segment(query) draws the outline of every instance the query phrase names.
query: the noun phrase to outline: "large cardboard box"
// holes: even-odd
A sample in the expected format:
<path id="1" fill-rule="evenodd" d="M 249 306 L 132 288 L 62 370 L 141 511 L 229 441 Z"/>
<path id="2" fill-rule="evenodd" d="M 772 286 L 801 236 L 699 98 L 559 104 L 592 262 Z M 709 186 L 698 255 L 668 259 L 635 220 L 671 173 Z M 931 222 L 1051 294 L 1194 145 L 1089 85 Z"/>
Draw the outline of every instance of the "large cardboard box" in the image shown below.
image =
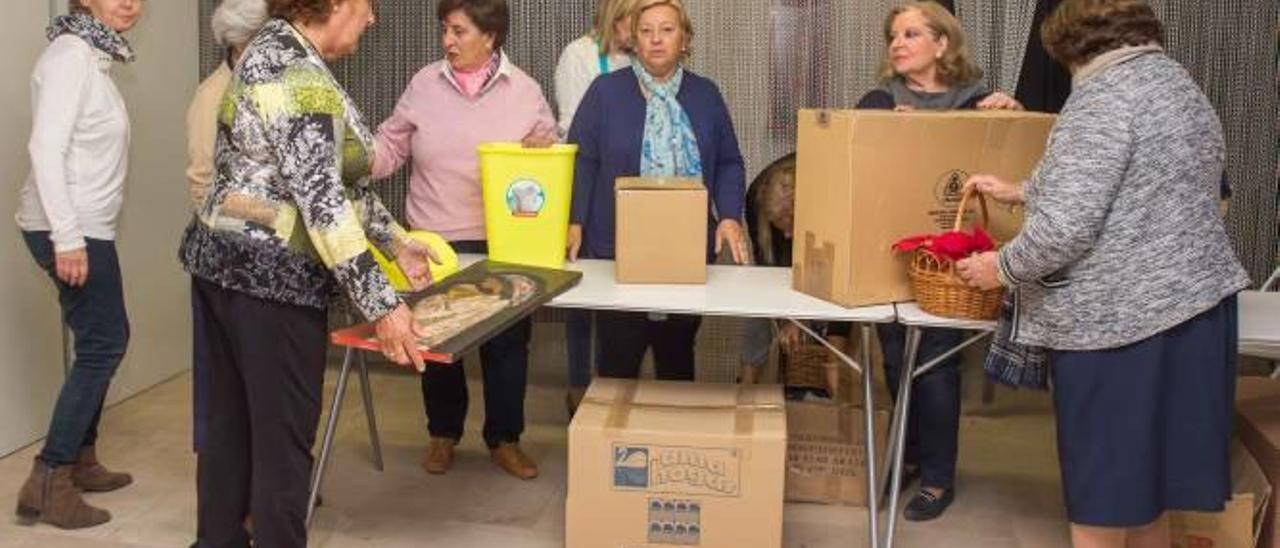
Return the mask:
<path id="1" fill-rule="evenodd" d="M 1272 486 L 1280 485 L 1280 381 L 1259 377 L 1241 377 L 1237 385 L 1236 404 L 1236 427 L 1240 439 L 1260 465 L 1264 474 Z M 1266 548 L 1280 548 L 1280 532 L 1277 527 L 1277 520 L 1280 516 L 1280 506 L 1272 502 L 1266 513 L 1259 546 Z"/>
<path id="2" fill-rule="evenodd" d="M 1243 445 L 1233 444 L 1231 452 L 1231 470 L 1234 496 L 1227 504 L 1223 512 L 1209 513 L 1176 511 L 1170 513 L 1170 520 L 1172 548 L 1254 548 L 1258 543 L 1267 507 L 1271 497 L 1271 486 L 1265 477 L 1258 463 Z"/>
<path id="3" fill-rule="evenodd" d="M 781 389 L 775 385 L 742 385 L 626 380 L 598 378 L 592 383 L 569 428 L 569 476 L 566 509 L 566 547 L 575 548 L 691 546 L 749 548 L 778 548 L 782 539 L 786 420 Z"/>
<path id="4" fill-rule="evenodd" d="M 861 408 L 847 403 L 787 402 L 787 449 L 786 500 L 792 502 L 806 502 L 864 507 L 867 505 L 867 476 L 864 414 Z M 880 470 L 885 457 L 889 411 L 881 409 L 875 413 L 875 434 L 877 442 L 877 463 L 876 470 Z"/>
<path id="5" fill-rule="evenodd" d="M 914 112 L 802 110 L 799 114 L 797 178 L 793 257 L 793 285 L 796 290 L 849 307 L 911 300 L 905 257 L 898 257 L 890 250 L 893 243 L 907 236 L 951 230 L 966 178 L 973 173 L 989 173 L 1017 182 L 1026 179 L 1041 158 L 1055 117 L 1032 113 L 961 111 L 941 113 Z M 990 203 L 991 231 L 997 240 L 1008 241 L 1019 229 L 1020 215 L 1012 207 Z"/>
<path id="6" fill-rule="evenodd" d="M 616 280 L 621 283 L 648 284 L 700 284 L 706 281 L 708 219 L 707 190 L 698 179 L 629 177 L 617 179 L 615 183 L 616 209 Z"/>

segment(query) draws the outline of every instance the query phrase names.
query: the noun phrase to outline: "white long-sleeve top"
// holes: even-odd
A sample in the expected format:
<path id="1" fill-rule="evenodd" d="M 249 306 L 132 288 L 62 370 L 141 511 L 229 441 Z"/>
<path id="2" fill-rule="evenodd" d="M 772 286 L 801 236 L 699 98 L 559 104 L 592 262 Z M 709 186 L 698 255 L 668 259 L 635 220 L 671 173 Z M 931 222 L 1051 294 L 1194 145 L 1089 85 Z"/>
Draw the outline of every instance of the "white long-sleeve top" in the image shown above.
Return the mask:
<path id="1" fill-rule="evenodd" d="M 129 118 L 124 101 L 109 74 L 112 63 L 110 56 L 91 47 L 87 42 L 73 35 L 63 35 L 53 40 L 38 60 L 31 78 L 33 120 L 29 148 L 32 167 L 21 191 L 17 223 L 24 231 L 50 231 L 56 253 L 85 247 L 85 238 L 113 240 L 122 203 L 130 136 Z"/>
<path id="2" fill-rule="evenodd" d="M 602 74 L 599 46 L 593 37 L 585 35 L 570 43 L 563 51 L 559 59 L 555 74 L 555 91 L 559 116 L 557 126 L 562 139 L 567 135 L 578 106 L 593 80 Z M 608 72 L 628 67 L 632 64 L 630 56 L 620 53 L 611 53 L 605 58 Z"/>

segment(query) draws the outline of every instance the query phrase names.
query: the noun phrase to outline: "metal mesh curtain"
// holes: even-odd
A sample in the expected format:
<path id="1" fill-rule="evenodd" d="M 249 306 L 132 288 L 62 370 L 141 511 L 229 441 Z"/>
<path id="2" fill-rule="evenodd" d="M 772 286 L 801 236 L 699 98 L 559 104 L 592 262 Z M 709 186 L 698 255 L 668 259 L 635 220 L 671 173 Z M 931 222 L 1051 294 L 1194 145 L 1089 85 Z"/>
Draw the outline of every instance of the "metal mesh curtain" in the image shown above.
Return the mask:
<path id="1" fill-rule="evenodd" d="M 1280 41 L 1280 5 L 1274 0 L 1236 0 L 1228 2 L 1206 2 L 1190 0 L 1149 0 L 1168 29 L 1168 52 L 1188 69 L 1215 106 L 1223 124 L 1228 147 L 1227 170 L 1234 192 L 1227 224 L 1238 254 L 1256 282 L 1261 282 L 1275 268 L 1280 244 L 1280 208 L 1277 203 L 1277 171 L 1280 167 L 1280 75 L 1277 46 Z M 1023 50 L 1030 32 L 1036 0 L 957 0 L 957 11 L 974 45 L 975 53 L 997 89 L 1012 90 L 1017 84 Z"/>
<path id="2" fill-rule="evenodd" d="M 691 69 L 713 79 L 726 97 L 746 160 L 749 178 L 773 160 L 794 150 L 796 109 L 807 107 L 849 107 L 876 84 L 876 73 L 884 50 L 882 22 L 895 0 L 686 0 L 696 29 Z M 1169 28 L 1171 54 L 1185 64 L 1209 94 L 1223 119 L 1229 146 L 1229 174 L 1236 192 L 1228 224 L 1241 257 L 1257 281 L 1275 266 L 1279 219 L 1277 207 L 1280 98 L 1277 94 L 1277 36 L 1280 20 L 1276 0 L 1235 0 L 1227 3 L 1186 0 L 1151 0 Z M 338 75 L 374 126 L 389 113 L 404 86 L 418 69 L 441 56 L 432 0 L 378 0 L 378 23 L 366 36 L 357 55 L 335 67 Z M 511 0 L 512 26 L 506 50 L 513 60 L 542 84 L 549 101 L 554 105 L 553 72 L 561 48 L 588 28 L 596 0 Z M 1012 92 L 1016 88 L 1037 0 L 957 0 L 954 5 L 969 35 L 972 49 L 994 88 Z M 736 321 L 712 320 L 705 323 L 699 345 L 700 378 L 729 381 L 736 376 L 738 333 Z M 205 74 L 221 59 L 210 40 L 206 23 L 217 0 L 201 0 L 202 68 Z M 381 187 L 385 201 L 398 215 L 403 211 L 404 175 Z"/>

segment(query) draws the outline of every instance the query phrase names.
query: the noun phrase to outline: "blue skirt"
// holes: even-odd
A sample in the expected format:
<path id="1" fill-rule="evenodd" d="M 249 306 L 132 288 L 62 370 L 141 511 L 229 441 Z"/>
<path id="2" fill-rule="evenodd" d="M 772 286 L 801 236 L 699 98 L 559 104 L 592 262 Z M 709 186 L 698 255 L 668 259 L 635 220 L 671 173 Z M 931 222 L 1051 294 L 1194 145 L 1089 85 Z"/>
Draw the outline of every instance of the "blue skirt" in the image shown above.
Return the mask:
<path id="1" fill-rule="evenodd" d="M 1104 527 L 1137 527 L 1151 523 L 1168 510 L 1221 511 L 1232 494 L 1228 456 L 1232 426 L 1237 355 L 1237 312 L 1235 295 L 1188 321 L 1142 341 L 1121 348 L 1096 351 L 1052 351 L 1051 359 L 1061 472 L 1069 519 L 1074 524 Z"/>

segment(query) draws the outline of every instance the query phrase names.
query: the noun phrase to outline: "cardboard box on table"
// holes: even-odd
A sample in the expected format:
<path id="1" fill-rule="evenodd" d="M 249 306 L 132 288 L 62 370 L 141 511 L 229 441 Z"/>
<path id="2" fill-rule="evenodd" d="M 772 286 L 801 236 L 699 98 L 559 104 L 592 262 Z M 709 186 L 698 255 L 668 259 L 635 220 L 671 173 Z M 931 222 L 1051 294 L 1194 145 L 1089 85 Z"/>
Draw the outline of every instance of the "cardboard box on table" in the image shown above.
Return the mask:
<path id="1" fill-rule="evenodd" d="M 786 420 L 781 389 L 775 385 L 742 385 L 628 380 L 596 378 L 571 422 L 569 433 L 569 477 L 566 510 L 566 547 L 576 548 L 688 546 L 748 548 L 781 546 L 786 434 Z"/>
<path id="2" fill-rule="evenodd" d="M 795 209 L 793 281 L 794 289 L 850 308 L 912 299 L 907 274 L 907 255 L 895 256 L 890 247 L 903 237 L 951 230 L 966 178 L 977 173 L 993 174 L 1012 181 L 1026 180 L 1041 158 L 1055 117 L 1047 114 L 985 111 L 917 112 L 801 110 L 799 114 L 796 203 Z M 990 202 L 990 231 L 998 241 L 1008 241 L 1020 228 L 1021 216 L 1014 207 Z"/>
<path id="3" fill-rule="evenodd" d="M 616 217 L 616 280 L 620 283 L 645 284 L 701 284 L 706 282 L 708 218 L 708 199 L 706 189 L 699 179 L 678 178 L 624 177 L 615 181 Z"/>

